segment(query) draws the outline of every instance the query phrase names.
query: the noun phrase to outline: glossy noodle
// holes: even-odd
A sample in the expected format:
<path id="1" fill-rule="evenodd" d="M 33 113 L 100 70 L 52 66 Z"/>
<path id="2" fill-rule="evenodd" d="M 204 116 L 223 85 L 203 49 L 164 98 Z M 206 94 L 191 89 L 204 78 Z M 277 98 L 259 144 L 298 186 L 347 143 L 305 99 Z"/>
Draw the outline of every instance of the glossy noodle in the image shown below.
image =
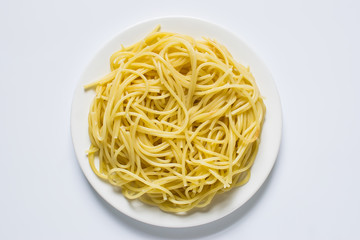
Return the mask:
<path id="1" fill-rule="evenodd" d="M 247 183 L 250 177 L 250 171 L 255 159 L 260 141 L 260 135 L 265 113 L 265 107 L 254 78 L 249 69 L 238 63 L 223 45 L 214 40 L 206 38 L 196 40 L 186 35 L 160 31 L 159 26 L 142 40 L 129 47 L 123 47 L 109 58 L 111 72 L 98 81 L 86 85 L 85 89 L 93 89 L 97 92 L 92 102 L 88 118 L 91 145 L 88 151 L 88 158 L 92 169 L 98 177 L 121 189 L 124 196 L 129 199 L 138 199 L 148 204 L 154 205 L 167 212 L 186 212 L 196 207 L 206 207 L 217 194 Z"/>

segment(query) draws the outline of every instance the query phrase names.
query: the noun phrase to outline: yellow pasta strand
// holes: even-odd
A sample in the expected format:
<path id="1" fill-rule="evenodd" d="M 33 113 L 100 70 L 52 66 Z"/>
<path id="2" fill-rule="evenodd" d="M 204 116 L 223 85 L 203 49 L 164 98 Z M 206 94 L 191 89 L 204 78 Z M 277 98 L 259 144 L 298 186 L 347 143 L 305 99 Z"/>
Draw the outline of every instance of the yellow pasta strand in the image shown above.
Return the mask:
<path id="1" fill-rule="evenodd" d="M 124 196 L 129 199 L 138 199 L 148 204 L 154 205 L 167 212 L 187 212 L 194 208 L 207 206 L 216 194 L 224 192 L 247 183 L 250 177 L 250 171 L 256 156 L 260 139 L 261 129 L 265 114 L 265 107 L 254 78 L 249 69 L 238 63 L 224 46 L 211 39 L 196 40 L 189 36 L 167 32 L 160 32 L 160 25 L 142 40 L 129 47 L 123 47 L 110 57 L 111 72 L 98 81 L 85 85 L 85 89 L 95 88 L 96 93 L 88 116 L 91 145 L 88 151 L 88 156 L 91 168 L 100 178 L 121 189 Z"/>

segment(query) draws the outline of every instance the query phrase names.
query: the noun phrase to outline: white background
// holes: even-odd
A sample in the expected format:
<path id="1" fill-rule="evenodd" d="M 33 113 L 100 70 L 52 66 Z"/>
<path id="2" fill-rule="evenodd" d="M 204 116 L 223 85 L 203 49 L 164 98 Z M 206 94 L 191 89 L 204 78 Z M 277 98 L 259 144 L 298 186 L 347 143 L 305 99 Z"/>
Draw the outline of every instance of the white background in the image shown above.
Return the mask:
<path id="1" fill-rule="evenodd" d="M 0 239 L 266 239 L 360 239 L 360 78 L 360 1 L 154 1 L 9 1 L 0 1 L 0 150 Z M 70 136 L 70 112 L 73 93 L 79 78 L 86 65 L 103 44 L 127 27 L 149 18 L 179 15 L 198 17 L 222 25 L 237 34 L 252 46 L 265 62 L 272 72 L 280 94 L 283 110 L 283 137 L 278 159 L 268 180 L 254 197 L 242 207 L 227 217 L 203 226 L 185 229 L 170 229 L 155 227 L 135 221 L 116 211 L 101 199 L 92 189 L 85 178 L 76 160 Z"/>

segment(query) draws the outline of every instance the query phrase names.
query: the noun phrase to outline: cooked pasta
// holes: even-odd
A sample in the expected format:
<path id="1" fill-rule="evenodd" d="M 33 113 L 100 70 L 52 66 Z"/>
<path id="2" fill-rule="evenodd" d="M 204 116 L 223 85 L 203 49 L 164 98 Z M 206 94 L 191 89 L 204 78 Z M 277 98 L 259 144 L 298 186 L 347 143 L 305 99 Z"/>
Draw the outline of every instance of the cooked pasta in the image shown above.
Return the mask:
<path id="1" fill-rule="evenodd" d="M 253 76 L 248 68 L 238 63 L 224 46 L 214 40 L 206 38 L 196 40 L 186 35 L 160 31 L 160 25 L 142 40 L 129 47 L 122 47 L 110 57 L 111 72 L 98 81 L 86 85 L 85 89 L 93 88 L 96 92 L 88 117 L 91 145 L 87 153 L 91 168 L 98 177 L 121 189 L 124 196 L 129 199 L 138 199 L 148 204 L 154 205 L 167 212 L 187 212 L 196 207 L 206 207 L 217 194 L 247 183 L 250 177 L 250 171 L 256 156 L 260 140 L 260 135 L 265 113 L 265 106 Z"/>

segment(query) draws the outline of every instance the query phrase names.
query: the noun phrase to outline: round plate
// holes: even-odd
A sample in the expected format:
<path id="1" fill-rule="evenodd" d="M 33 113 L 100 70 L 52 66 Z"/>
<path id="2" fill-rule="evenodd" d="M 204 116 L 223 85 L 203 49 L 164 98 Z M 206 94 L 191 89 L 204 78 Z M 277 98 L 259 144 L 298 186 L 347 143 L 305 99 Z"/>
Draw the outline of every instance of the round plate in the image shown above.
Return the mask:
<path id="1" fill-rule="evenodd" d="M 255 53 L 245 42 L 229 31 L 217 25 L 199 19 L 184 17 L 170 17 L 166 18 L 155 19 L 140 23 L 125 30 L 110 41 L 97 53 L 85 70 L 75 91 L 72 105 L 71 120 L 71 131 L 76 155 L 83 172 L 91 185 L 105 200 L 115 208 L 130 217 L 149 224 L 166 227 L 189 227 L 208 223 L 224 217 L 238 208 L 251 198 L 264 182 L 269 174 L 275 162 L 280 145 L 282 122 L 280 101 L 276 87 L 269 70 Z M 109 184 L 99 179 L 91 169 L 85 152 L 90 145 L 88 133 L 88 113 L 91 101 L 95 94 L 92 90 L 84 92 L 83 85 L 98 79 L 110 71 L 109 66 L 109 58 L 113 53 L 121 48 L 121 44 L 127 46 L 138 41 L 155 28 L 160 23 L 163 31 L 167 31 L 190 35 L 198 39 L 204 36 L 213 38 L 227 47 L 234 57 L 242 64 L 249 65 L 263 96 L 267 110 L 263 127 L 259 151 L 252 169 L 252 174 L 248 183 L 242 187 L 233 189 L 226 193 L 217 195 L 208 208 L 198 210 L 186 215 L 178 215 L 164 212 L 155 207 L 144 204 L 137 200 L 129 201 Z"/>

